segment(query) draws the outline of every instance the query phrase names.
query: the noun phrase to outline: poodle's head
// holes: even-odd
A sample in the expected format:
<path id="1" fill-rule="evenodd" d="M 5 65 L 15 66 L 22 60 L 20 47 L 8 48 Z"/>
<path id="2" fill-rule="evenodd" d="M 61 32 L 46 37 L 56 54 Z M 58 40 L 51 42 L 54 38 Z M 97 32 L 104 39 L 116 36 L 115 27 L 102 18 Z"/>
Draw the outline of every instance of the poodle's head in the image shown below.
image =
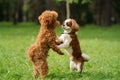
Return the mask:
<path id="1" fill-rule="evenodd" d="M 63 23 L 62 27 L 64 31 L 68 33 L 75 32 L 79 30 L 79 27 L 77 23 L 74 19 L 66 19 Z"/>
<path id="2" fill-rule="evenodd" d="M 38 18 L 39 21 L 41 25 L 46 26 L 48 28 L 55 28 L 55 27 L 60 25 L 59 22 L 58 20 L 57 22 L 58 13 L 54 11 L 51 11 L 47 10 L 43 12 Z"/>

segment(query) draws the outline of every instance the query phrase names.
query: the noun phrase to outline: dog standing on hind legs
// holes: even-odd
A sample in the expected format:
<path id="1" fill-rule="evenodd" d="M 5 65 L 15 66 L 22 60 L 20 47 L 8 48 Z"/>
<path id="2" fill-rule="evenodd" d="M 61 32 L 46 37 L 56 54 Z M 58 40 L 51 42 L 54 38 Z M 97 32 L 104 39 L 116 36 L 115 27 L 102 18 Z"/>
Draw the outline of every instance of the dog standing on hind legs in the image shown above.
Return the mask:
<path id="1" fill-rule="evenodd" d="M 48 66 L 47 59 L 46 59 L 48 55 L 48 52 L 50 48 L 57 52 L 58 54 L 63 55 L 63 51 L 62 53 L 61 50 L 57 47 L 56 42 L 55 43 L 57 37 L 55 31 L 55 27 L 58 26 L 59 26 L 59 21 L 57 21 L 58 14 L 56 13 L 58 12 L 52 11 L 47 11 L 49 10 L 45 11 L 38 17 L 38 19 L 41 25 L 40 31 L 37 36 L 36 41 L 29 49 L 28 47 L 27 54 L 28 56 L 33 65 L 34 71 L 33 76 L 36 77 L 37 77 L 39 74 L 41 78 L 45 78 L 48 72 Z"/>
<path id="2" fill-rule="evenodd" d="M 82 53 L 80 46 L 79 40 L 78 40 L 76 32 L 79 30 L 79 26 L 78 25 L 74 19 L 66 19 L 63 24 L 62 27 L 62 28 L 64 31 L 62 35 L 57 39 L 62 42 L 61 43 L 61 44 L 58 45 L 59 48 L 65 48 L 68 53 L 68 54 L 70 57 L 70 68 L 72 72 L 74 69 L 77 69 L 78 72 L 82 72 L 84 64 L 84 62 L 89 61 L 90 57 L 87 55 Z"/>

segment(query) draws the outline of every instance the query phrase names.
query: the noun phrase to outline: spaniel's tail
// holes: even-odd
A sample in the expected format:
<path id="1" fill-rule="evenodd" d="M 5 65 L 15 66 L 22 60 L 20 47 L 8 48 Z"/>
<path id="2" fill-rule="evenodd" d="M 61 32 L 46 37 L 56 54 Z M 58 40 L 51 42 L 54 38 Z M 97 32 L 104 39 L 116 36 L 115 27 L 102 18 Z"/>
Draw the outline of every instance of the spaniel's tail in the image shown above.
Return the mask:
<path id="1" fill-rule="evenodd" d="M 83 53 L 82 56 L 83 57 L 85 62 L 89 61 L 90 60 L 90 56 L 86 55 L 88 54 Z"/>

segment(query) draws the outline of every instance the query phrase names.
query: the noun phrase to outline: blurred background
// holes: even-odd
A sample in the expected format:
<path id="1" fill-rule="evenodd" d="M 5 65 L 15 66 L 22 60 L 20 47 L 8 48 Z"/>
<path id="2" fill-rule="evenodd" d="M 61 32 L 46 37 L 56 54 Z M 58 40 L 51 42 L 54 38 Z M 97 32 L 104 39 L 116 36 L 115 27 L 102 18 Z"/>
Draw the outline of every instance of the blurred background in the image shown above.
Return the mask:
<path id="1" fill-rule="evenodd" d="M 48 10 L 53 10 L 57 11 L 59 15 L 58 19 L 61 23 L 67 18 L 74 18 L 80 26 L 81 27 L 77 35 L 79 40 L 82 52 L 87 53 L 91 58 L 91 60 L 87 63 L 85 63 L 85 66 L 82 74 L 78 74 L 77 72 L 71 72 L 69 69 L 69 57 L 63 49 L 65 55 L 61 56 L 57 55 L 54 51 L 50 50 L 49 52 L 49 56 L 47 59 L 49 67 L 49 72 L 47 77 L 46 80 L 120 80 L 120 0 L 0 0 L 0 80 L 39 80 L 39 78 L 34 79 L 33 77 L 32 79 L 33 68 L 31 63 L 27 57 L 26 52 L 30 45 L 35 43 L 36 37 L 40 29 L 40 26 L 38 22 L 38 17 L 43 11 Z M 56 28 L 56 32 L 57 36 L 60 36 L 63 31 L 60 26 Z"/>
<path id="2" fill-rule="evenodd" d="M 111 26 L 109 25 L 120 23 L 120 0 L 0 0 L 0 20 L 1 22 L 5 21 L 9 22 L 13 22 L 13 24 L 16 24 L 20 22 L 33 22 L 38 23 L 38 16 L 45 10 L 54 10 L 58 12 L 59 16 L 60 23 L 61 22 L 63 22 L 66 18 L 67 16 L 76 20 L 78 24 L 82 25 L 89 24 L 93 24 L 105 26 Z"/>

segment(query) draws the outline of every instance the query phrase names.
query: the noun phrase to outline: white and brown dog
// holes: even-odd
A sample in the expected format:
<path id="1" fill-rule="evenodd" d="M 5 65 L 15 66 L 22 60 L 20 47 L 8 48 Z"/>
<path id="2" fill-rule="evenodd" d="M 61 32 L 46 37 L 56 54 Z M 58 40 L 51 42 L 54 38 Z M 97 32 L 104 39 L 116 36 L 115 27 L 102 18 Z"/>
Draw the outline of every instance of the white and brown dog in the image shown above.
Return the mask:
<path id="1" fill-rule="evenodd" d="M 58 46 L 59 48 L 63 48 L 66 49 L 66 50 L 68 53 L 70 57 L 70 70 L 74 71 L 72 70 L 77 69 L 78 72 L 82 72 L 83 68 L 84 62 L 88 61 L 90 58 L 88 55 L 84 54 L 83 55 L 80 47 L 80 45 L 79 40 L 78 40 L 76 32 L 79 30 L 79 26 L 78 25 L 74 19 L 66 19 L 63 24 L 62 27 L 63 31 L 64 30 L 63 34 L 59 37 L 59 41 L 63 42 L 59 45 Z"/>

